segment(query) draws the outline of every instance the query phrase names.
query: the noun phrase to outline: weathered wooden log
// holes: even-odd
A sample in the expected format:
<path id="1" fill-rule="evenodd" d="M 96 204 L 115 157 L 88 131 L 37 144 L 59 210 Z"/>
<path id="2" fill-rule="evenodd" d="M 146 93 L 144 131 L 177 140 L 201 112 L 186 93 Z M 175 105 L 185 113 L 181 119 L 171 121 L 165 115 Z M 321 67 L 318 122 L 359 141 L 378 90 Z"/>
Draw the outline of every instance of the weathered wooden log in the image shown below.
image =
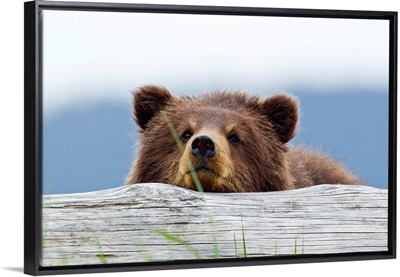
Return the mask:
<path id="1" fill-rule="evenodd" d="M 58 195 L 47 195 L 43 197 L 43 246 L 42 265 L 47 266 L 110 263 L 128 263 L 148 261 L 190 259 L 201 259 L 266 256 L 381 251 L 387 251 L 388 194 L 386 190 L 362 186 L 324 185 L 288 191 L 261 193 L 201 193 L 165 184 L 139 184 L 106 190 L 86 193 Z"/>

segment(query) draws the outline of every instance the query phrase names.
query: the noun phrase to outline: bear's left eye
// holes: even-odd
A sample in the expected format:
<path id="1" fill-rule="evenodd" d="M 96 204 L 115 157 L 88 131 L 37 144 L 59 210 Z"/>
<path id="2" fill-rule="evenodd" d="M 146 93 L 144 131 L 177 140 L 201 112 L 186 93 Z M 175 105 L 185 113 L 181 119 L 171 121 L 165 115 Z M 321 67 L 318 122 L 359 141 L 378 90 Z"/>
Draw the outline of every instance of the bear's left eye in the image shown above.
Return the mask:
<path id="1" fill-rule="evenodd" d="M 236 145 L 240 143 L 240 140 L 238 136 L 234 134 L 232 135 L 231 135 L 228 137 L 229 141 L 230 141 L 234 144 Z"/>

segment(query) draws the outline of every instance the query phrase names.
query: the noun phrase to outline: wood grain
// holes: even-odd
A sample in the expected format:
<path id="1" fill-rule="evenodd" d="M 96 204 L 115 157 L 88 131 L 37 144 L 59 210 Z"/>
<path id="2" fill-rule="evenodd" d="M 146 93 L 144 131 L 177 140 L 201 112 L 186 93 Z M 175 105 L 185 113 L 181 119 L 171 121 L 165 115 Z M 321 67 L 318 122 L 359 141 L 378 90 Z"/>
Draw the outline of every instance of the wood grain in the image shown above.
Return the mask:
<path id="1" fill-rule="evenodd" d="M 387 247 L 388 197 L 387 190 L 363 186 L 321 185 L 308 188 L 278 192 L 258 193 L 201 193 L 165 184 L 138 184 L 106 190 L 86 193 L 58 195 L 47 195 L 43 197 L 43 242 L 42 265 L 46 266 L 112 263 L 128 263 L 163 260 L 228 258 L 239 257 L 254 257 L 261 256 L 386 251 Z M 243 235 L 244 237 L 246 251 L 244 251 Z"/>

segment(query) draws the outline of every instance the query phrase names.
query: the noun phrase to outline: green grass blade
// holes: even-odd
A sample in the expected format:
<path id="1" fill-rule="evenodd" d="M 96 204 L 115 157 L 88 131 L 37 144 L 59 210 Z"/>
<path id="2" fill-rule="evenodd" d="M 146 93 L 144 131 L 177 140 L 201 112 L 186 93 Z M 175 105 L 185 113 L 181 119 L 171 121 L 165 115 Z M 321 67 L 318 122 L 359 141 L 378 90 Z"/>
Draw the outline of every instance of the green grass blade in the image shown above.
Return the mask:
<path id="1" fill-rule="evenodd" d="M 69 260 L 67 255 L 64 253 L 60 253 L 61 262 L 60 260 L 61 265 L 65 265 L 64 266 L 69 264 Z"/>
<path id="2" fill-rule="evenodd" d="M 142 256 L 146 262 L 154 262 L 155 260 L 148 251 L 144 248 L 143 243 L 139 240 L 135 238 L 132 239 L 133 244 L 136 248 L 137 250 Z"/>
<path id="3" fill-rule="evenodd" d="M 214 235 L 213 241 L 214 239 L 213 245 L 214 257 L 215 259 L 219 259 L 220 257 L 218 245 L 216 241 L 215 237 Z"/>
<path id="4" fill-rule="evenodd" d="M 92 233 L 96 243 L 99 250 L 99 254 L 97 255 L 96 255 L 100 260 L 102 264 L 107 264 L 107 262 L 106 258 L 102 249 L 102 245 L 99 239 L 96 234 L 96 233 L 92 228 L 91 231 Z"/>
<path id="5" fill-rule="evenodd" d="M 165 111 L 161 111 L 161 113 L 165 120 L 172 135 L 175 140 L 178 147 L 183 156 L 184 154 L 184 147 L 181 140 L 168 116 L 166 115 Z M 204 190 L 200 182 L 196 172 L 192 164 L 187 156 L 185 156 L 186 158 L 185 160 L 189 167 L 190 172 L 195 183 L 196 187 L 199 192 L 204 192 Z"/>
<path id="6" fill-rule="evenodd" d="M 177 236 L 171 234 L 165 231 L 158 230 L 154 231 L 154 232 L 162 236 L 169 241 L 177 243 L 187 248 L 196 258 L 197 259 L 203 259 L 202 257 L 196 249 L 188 242 Z"/>
<path id="7" fill-rule="evenodd" d="M 243 223 L 243 217 L 241 218 L 242 232 L 243 248 L 243 253 L 245 258 L 247 257 L 247 253 L 246 244 L 245 235 Z"/>
<path id="8" fill-rule="evenodd" d="M 297 237 L 295 240 L 294 251 L 294 255 L 297 255 Z"/>
<path id="9" fill-rule="evenodd" d="M 214 224 L 213 219 L 210 214 L 208 214 L 208 218 L 210 226 L 211 226 L 212 232 L 213 242 L 213 246 L 214 258 L 220 258 L 219 250 L 217 240 L 215 234 L 215 228 Z"/>

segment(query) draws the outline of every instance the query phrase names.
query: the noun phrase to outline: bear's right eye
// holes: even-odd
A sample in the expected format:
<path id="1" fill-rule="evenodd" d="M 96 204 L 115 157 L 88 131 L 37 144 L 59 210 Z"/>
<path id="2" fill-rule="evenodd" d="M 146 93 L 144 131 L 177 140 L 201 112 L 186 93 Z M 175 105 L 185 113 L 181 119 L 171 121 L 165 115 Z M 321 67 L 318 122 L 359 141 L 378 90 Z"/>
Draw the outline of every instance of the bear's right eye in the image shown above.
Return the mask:
<path id="1" fill-rule="evenodd" d="M 190 131 L 185 131 L 182 136 L 181 136 L 184 141 L 187 141 L 191 138 L 192 134 Z"/>

